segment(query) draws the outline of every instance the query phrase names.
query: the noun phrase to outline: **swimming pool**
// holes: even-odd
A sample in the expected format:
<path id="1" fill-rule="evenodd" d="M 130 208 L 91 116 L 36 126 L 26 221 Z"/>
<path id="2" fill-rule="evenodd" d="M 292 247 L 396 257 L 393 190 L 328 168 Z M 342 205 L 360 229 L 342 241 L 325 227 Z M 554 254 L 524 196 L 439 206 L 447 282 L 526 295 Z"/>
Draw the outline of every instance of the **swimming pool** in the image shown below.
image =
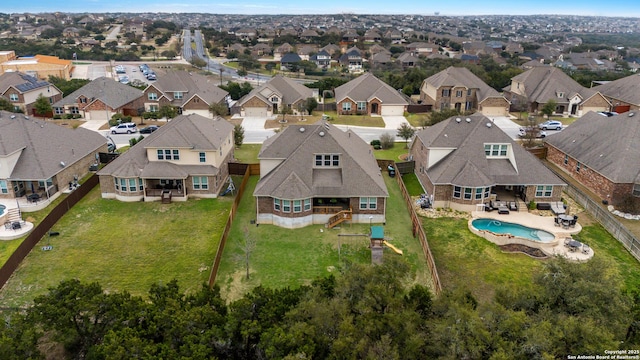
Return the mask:
<path id="1" fill-rule="evenodd" d="M 472 225 L 475 229 L 487 231 L 497 234 L 506 234 L 531 240 L 538 242 L 547 243 L 551 242 L 555 240 L 555 236 L 547 231 L 527 227 L 522 225 L 491 219 L 481 218 L 472 220 Z"/>

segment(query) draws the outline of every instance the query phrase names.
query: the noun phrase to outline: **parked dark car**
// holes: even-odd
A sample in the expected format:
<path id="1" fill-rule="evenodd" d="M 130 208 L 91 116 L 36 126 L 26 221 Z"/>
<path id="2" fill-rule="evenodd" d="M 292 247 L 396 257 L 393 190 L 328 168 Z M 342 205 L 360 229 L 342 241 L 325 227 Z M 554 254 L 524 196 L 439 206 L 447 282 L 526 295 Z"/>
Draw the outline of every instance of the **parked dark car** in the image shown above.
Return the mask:
<path id="1" fill-rule="evenodd" d="M 159 127 L 155 125 L 150 125 L 146 127 L 139 130 L 140 133 L 144 134 L 148 134 L 152 133 L 158 129 Z"/>

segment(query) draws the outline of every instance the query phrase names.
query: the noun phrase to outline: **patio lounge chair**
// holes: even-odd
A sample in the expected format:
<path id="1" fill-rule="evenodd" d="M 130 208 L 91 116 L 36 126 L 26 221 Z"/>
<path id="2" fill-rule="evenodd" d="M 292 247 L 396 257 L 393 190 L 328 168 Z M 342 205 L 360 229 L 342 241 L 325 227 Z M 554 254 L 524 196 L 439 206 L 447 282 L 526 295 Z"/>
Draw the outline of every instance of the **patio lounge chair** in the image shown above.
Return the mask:
<path id="1" fill-rule="evenodd" d="M 588 255 L 590 251 L 590 247 L 586 244 L 583 244 L 582 251 L 583 254 L 587 254 Z"/>
<path id="2" fill-rule="evenodd" d="M 572 238 L 570 237 L 566 237 L 564 242 L 564 246 L 568 248 L 570 247 L 569 243 L 571 242 Z"/>
<path id="3" fill-rule="evenodd" d="M 507 206 L 501 205 L 503 206 L 498 207 L 498 214 L 508 214 L 510 213 L 509 208 L 505 207 Z"/>
<path id="4" fill-rule="evenodd" d="M 557 217 L 555 218 L 554 219 L 554 225 L 558 227 L 562 226 L 561 225 L 561 222 L 559 218 Z"/>
<path id="5" fill-rule="evenodd" d="M 516 202 L 509 202 L 509 209 L 512 211 L 518 211 L 518 208 Z"/>
<path id="6" fill-rule="evenodd" d="M 552 211 L 555 215 L 564 214 L 566 210 L 565 209 L 564 203 L 560 202 L 553 202 L 555 203 L 551 203 L 551 209 Z"/>

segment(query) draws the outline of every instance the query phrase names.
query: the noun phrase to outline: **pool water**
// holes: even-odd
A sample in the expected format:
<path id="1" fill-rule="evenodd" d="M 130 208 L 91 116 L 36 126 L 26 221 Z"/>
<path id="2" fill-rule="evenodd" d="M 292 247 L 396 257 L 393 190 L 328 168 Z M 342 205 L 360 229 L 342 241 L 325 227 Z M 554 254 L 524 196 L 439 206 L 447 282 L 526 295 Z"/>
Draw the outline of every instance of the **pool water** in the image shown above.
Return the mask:
<path id="1" fill-rule="evenodd" d="M 532 228 L 517 224 L 491 219 L 476 219 L 472 221 L 472 226 L 477 229 L 489 231 L 498 234 L 507 234 L 539 242 L 551 242 L 555 240 L 555 236 L 549 232 L 538 229 Z"/>

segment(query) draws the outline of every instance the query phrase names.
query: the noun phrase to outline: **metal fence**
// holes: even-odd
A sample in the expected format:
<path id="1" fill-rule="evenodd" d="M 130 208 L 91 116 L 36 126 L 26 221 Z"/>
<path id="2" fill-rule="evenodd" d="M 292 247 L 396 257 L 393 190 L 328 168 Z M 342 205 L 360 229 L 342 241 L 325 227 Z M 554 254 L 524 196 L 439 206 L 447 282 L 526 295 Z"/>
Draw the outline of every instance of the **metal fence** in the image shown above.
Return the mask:
<path id="1" fill-rule="evenodd" d="M 582 206 L 609 232 L 640 262 L 640 241 L 622 224 L 616 219 L 616 217 L 607 210 L 602 208 L 602 206 L 579 189 L 569 183 L 566 193 Z"/>
<path id="2" fill-rule="evenodd" d="M 577 202 L 614 237 L 640 262 L 640 240 L 621 223 L 617 219 L 617 218 L 606 209 L 597 201 L 593 199 L 566 179 L 566 175 L 550 167 L 546 166 L 553 172 L 561 178 L 567 183 L 567 187 L 564 192 Z"/>
<path id="3" fill-rule="evenodd" d="M 56 206 L 32 231 L 11 255 L 5 263 L 0 269 L 0 288 L 5 285 L 10 277 L 24 259 L 44 236 L 49 236 L 49 232 L 59 219 L 64 215 L 80 200 L 88 193 L 99 183 L 99 177 L 94 174 L 89 178 L 78 188 L 71 193 Z"/>

